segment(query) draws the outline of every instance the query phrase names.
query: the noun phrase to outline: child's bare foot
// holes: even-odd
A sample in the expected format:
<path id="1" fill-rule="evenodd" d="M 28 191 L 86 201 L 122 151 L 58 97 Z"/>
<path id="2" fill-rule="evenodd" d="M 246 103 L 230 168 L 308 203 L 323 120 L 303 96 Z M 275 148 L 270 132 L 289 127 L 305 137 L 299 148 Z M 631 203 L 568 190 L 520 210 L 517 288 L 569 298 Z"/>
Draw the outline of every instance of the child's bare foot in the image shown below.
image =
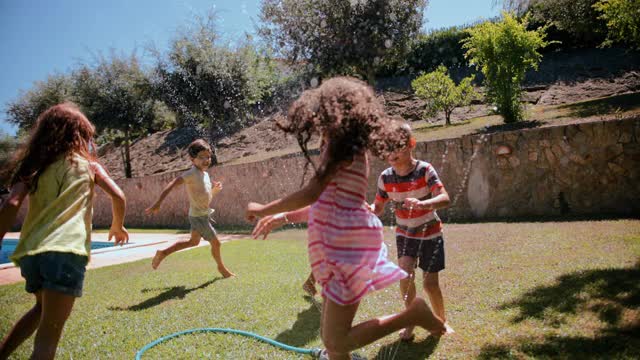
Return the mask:
<path id="1" fill-rule="evenodd" d="M 414 340 L 415 336 L 413 332 L 414 328 L 414 326 L 410 326 L 405 328 L 400 331 L 399 336 L 400 340 L 404 342 L 410 342 Z"/>
<path id="2" fill-rule="evenodd" d="M 442 336 L 446 331 L 444 324 L 438 317 L 434 315 L 430 308 L 427 304 L 423 298 L 416 297 L 411 304 L 408 309 L 409 311 L 413 312 L 418 320 L 418 325 L 422 327 L 428 331 L 434 336 Z"/>
<path id="3" fill-rule="evenodd" d="M 303 283 L 302 288 L 304 291 L 312 297 L 313 297 L 316 295 L 317 291 L 314 284 L 308 280 Z"/>
<path id="4" fill-rule="evenodd" d="M 218 267 L 218 271 L 221 273 L 224 278 L 227 278 L 235 276 L 235 274 L 230 271 L 225 267 Z"/>
<path id="5" fill-rule="evenodd" d="M 444 324 L 445 328 L 445 335 L 447 334 L 451 334 L 455 333 L 455 331 L 449 324 L 445 322 Z"/>
<path id="6" fill-rule="evenodd" d="M 160 264 L 165 257 L 165 256 L 162 250 L 157 250 L 155 255 L 152 261 L 152 267 L 154 270 L 157 269 Z"/>

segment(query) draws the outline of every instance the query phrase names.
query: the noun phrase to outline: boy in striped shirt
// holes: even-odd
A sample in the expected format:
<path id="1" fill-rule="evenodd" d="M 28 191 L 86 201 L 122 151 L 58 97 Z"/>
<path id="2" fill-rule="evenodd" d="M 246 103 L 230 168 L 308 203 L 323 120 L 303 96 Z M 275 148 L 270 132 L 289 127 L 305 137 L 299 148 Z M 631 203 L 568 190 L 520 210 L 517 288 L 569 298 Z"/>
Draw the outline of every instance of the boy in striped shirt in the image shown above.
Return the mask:
<path id="1" fill-rule="evenodd" d="M 442 230 L 442 223 L 435 210 L 446 207 L 450 204 L 449 196 L 433 166 L 427 162 L 415 159 L 412 153 L 417 143 L 413 137 L 407 147 L 390 155 L 387 160 L 391 166 L 382 172 L 378 180 L 376 199 L 371 210 L 378 216 L 383 213 L 385 204 L 390 200 L 394 203 L 396 224 L 396 238 L 399 264 L 410 276 L 400 281 L 400 292 L 407 307 L 417 295 L 414 281 L 415 269 L 417 265 L 424 271 L 423 287 L 430 300 L 434 312 L 446 324 L 446 319 L 443 298 L 439 283 L 439 272 L 445 268 L 444 245 Z M 405 341 L 413 340 L 413 327 L 401 330 L 400 338 Z M 411 132 L 409 125 L 405 123 L 400 127 L 401 131 Z M 447 326 L 447 332 L 454 332 L 451 328 Z"/>

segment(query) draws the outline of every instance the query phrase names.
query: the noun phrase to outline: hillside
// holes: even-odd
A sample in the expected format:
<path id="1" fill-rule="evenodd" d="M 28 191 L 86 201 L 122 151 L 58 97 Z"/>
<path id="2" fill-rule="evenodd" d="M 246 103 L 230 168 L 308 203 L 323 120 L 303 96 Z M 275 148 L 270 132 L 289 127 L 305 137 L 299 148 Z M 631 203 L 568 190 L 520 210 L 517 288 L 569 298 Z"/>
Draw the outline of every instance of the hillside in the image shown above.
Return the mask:
<path id="1" fill-rule="evenodd" d="M 608 66 L 602 65 L 604 58 L 577 61 L 575 57 L 564 61 L 555 59 L 553 78 L 542 79 L 537 83 L 529 83 L 525 89 L 524 101 L 528 103 L 528 119 L 527 123 L 503 126 L 498 116 L 492 116 L 489 106 L 479 103 L 456 109 L 452 116 L 453 127 L 444 128 L 444 117 L 440 115 L 423 120 L 421 114 L 425 104 L 404 87 L 399 90 L 383 90 L 378 93 L 389 115 L 398 115 L 412 122 L 412 126 L 416 129 L 419 140 L 460 136 L 481 131 L 502 131 L 520 127 L 547 126 L 557 123 L 613 118 L 640 112 L 636 105 L 640 104 L 636 95 L 620 96 L 640 92 L 640 64 L 620 63 L 620 58 L 613 53 Z M 263 119 L 254 125 L 222 139 L 215 144 L 218 161 L 224 164 L 256 161 L 297 151 L 297 143 L 291 136 L 286 136 L 275 127 L 275 115 Z M 131 148 L 133 176 L 138 177 L 185 169 L 191 165 L 183 148 L 198 136 L 194 129 L 177 129 L 155 133 L 136 140 Z M 111 146 L 101 149 L 100 160 L 115 178 L 124 178 L 121 149 Z M 578 111 L 585 101 L 608 98 L 589 105 L 595 108 L 588 111 Z M 541 77 L 551 72 L 541 65 Z"/>

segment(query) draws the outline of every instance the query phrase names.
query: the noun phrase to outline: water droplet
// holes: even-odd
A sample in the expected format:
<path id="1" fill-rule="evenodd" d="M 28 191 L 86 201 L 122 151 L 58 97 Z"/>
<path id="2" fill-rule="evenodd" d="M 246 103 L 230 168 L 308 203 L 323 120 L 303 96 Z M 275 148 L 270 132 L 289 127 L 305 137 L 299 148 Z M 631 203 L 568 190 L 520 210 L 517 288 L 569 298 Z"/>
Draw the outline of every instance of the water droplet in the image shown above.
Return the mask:
<path id="1" fill-rule="evenodd" d="M 393 43 L 391 39 L 386 39 L 388 40 L 385 40 L 384 44 L 387 49 L 392 47 Z"/>
<path id="2" fill-rule="evenodd" d="M 310 86 L 313 88 L 317 87 L 319 83 L 319 81 L 317 77 L 313 77 L 310 81 Z"/>
<path id="3" fill-rule="evenodd" d="M 231 105 L 229 101 L 227 100 L 226 99 L 223 105 L 225 109 L 231 108 L 230 107 Z"/>

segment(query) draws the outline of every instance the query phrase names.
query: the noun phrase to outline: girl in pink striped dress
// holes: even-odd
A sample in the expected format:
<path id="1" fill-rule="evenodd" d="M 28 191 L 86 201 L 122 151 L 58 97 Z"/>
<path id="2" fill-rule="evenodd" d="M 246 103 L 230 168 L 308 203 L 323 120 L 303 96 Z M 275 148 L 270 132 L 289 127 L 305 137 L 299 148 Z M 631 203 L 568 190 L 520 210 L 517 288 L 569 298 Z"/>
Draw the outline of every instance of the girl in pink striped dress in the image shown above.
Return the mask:
<path id="1" fill-rule="evenodd" d="M 383 241 L 383 228 L 379 219 L 370 211 L 365 198 L 369 168 L 366 150 L 381 157 L 407 145 L 409 140 L 397 128 L 398 124 L 388 120 L 370 87 L 356 79 L 341 77 L 325 81 L 319 88 L 305 91 L 289 110 L 287 123 L 278 123 L 283 130 L 296 136 L 305 156 L 312 165 L 306 145 L 313 134 L 322 134 L 322 141 L 319 165 L 314 167 L 315 175 L 302 189 L 266 205 L 250 202 L 247 209 L 247 219 L 262 217 L 253 234 L 267 234 L 275 217 L 295 222 L 308 221 L 308 252 L 314 278 L 323 287 L 322 337 L 330 360 L 349 359 L 349 353 L 386 335 L 409 326 L 420 326 L 437 335 L 444 333 L 443 322 L 434 315 L 424 299 L 416 298 L 410 306 L 400 313 L 366 321 L 354 326 L 352 323 L 361 300 L 368 292 L 383 288 L 407 276 L 405 272 L 387 259 L 387 251 Z"/>

